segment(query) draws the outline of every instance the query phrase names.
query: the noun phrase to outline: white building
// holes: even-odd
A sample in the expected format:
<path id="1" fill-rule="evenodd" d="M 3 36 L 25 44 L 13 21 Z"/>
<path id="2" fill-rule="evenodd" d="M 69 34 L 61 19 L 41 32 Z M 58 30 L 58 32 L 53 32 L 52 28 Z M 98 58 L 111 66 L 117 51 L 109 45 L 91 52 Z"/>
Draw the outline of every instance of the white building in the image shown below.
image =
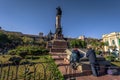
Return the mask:
<path id="1" fill-rule="evenodd" d="M 80 39 L 84 41 L 85 40 L 85 36 L 83 35 L 84 36 L 79 36 L 78 39 Z"/>
<path id="2" fill-rule="evenodd" d="M 109 34 L 106 34 L 102 35 L 103 42 L 107 43 L 108 45 L 109 46 L 104 46 L 104 50 L 106 51 L 110 51 L 108 50 L 110 49 L 111 52 L 113 50 L 109 48 L 112 47 L 116 47 L 114 48 L 119 51 L 120 49 L 120 32 L 113 32 Z"/>

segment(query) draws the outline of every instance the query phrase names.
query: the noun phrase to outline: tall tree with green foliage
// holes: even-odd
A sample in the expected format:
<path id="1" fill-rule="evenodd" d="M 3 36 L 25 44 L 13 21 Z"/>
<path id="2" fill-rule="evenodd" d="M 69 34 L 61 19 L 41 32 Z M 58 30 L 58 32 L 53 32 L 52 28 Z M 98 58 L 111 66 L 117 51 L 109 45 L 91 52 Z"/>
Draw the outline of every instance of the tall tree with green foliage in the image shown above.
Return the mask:
<path id="1" fill-rule="evenodd" d="M 0 33 L 0 43 L 4 43 L 9 42 L 9 40 L 6 34 L 5 34 L 1 32 Z"/>
<path id="2" fill-rule="evenodd" d="M 72 48 L 76 47 L 81 48 L 85 48 L 86 46 L 86 45 L 85 41 L 83 41 L 79 39 L 73 39 L 75 40 L 70 40 L 70 47 Z"/>
<path id="3" fill-rule="evenodd" d="M 2 32 L 0 32 L 0 48 L 4 48 L 6 44 L 7 45 L 8 44 L 10 40 L 8 39 L 7 35 Z"/>
<path id="4" fill-rule="evenodd" d="M 21 36 L 19 34 L 9 33 L 7 34 L 9 41 L 10 39 L 10 43 L 15 45 L 16 46 L 17 46 L 23 43 Z"/>

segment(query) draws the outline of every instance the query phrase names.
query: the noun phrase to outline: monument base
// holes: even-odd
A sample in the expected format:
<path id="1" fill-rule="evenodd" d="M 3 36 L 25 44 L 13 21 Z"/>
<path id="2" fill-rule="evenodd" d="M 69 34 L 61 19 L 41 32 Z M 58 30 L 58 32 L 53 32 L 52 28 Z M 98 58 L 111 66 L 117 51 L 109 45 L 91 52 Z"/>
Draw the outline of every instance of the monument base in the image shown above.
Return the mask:
<path id="1" fill-rule="evenodd" d="M 63 40 L 63 35 L 61 34 L 55 34 L 54 37 L 54 39 L 59 40 Z"/>
<path id="2" fill-rule="evenodd" d="M 52 48 L 51 47 L 50 52 L 63 52 L 67 49 L 62 49 Z"/>
<path id="3" fill-rule="evenodd" d="M 49 42 L 48 43 L 47 47 L 50 51 L 51 52 L 63 52 L 68 48 L 67 41 L 63 40 L 53 40 Z"/>

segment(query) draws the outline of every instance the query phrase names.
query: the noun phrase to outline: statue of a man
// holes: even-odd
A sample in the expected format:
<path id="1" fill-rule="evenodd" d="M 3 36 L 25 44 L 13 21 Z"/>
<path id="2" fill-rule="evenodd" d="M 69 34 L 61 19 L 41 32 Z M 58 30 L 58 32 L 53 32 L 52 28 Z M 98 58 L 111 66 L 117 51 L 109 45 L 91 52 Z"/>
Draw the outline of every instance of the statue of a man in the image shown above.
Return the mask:
<path id="1" fill-rule="evenodd" d="M 55 15 L 62 15 L 62 11 L 60 7 L 55 8 L 57 9 L 57 14 Z"/>

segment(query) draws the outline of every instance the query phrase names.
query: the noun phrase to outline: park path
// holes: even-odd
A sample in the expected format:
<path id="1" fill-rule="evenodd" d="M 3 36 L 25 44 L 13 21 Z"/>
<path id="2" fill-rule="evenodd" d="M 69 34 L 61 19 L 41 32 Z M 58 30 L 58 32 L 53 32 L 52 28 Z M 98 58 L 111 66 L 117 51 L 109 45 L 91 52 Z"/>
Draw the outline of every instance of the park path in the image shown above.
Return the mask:
<path id="1" fill-rule="evenodd" d="M 113 75 L 115 76 L 111 75 L 102 75 L 98 77 L 93 76 L 89 74 L 89 71 L 83 72 L 76 70 L 71 69 L 69 65 L 69 64 L 64 62 L 64 57 L 66 57 L 66 54 L 64 53 L 51 53 L 52 57 L 55 61 L 56 65 L 57 63 L 58 68 L 63 75 L 65 79 L 66 80 L 120 80 L 120 75 L 115 75 L 117 76 Z"/>

